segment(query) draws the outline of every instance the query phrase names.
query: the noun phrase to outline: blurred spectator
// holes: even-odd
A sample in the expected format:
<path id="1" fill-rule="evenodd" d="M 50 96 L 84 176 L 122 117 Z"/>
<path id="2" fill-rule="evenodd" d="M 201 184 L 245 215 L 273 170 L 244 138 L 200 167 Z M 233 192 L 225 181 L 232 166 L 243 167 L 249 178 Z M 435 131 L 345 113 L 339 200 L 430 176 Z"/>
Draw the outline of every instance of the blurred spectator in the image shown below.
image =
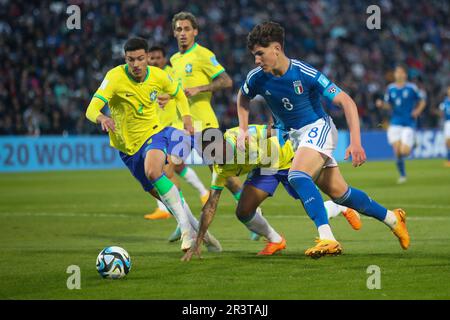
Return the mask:
<path id="1" fill-rule="evenodd" d="M 248 71 L 254 67 L 254 61 L 246 47 L 246 35 L 256 23 L 270 19 L 280 22 L 286 28 L 286 51 L 289 56 L 304 60 L 325 73 L 351 95 L 358 104 L 363 129 L 379 128 L 385 125 L 386 115 L 374 107 L 376 99 L 382 96 L 387 85 L 392 79 L 391 71 L 397 62 L 408 63 L 411 81 L 417 81 L 421 89 L 427 91 L 427 106 L 437 105 L 445 95 L 445 88 L 450 82 L 450 29 L 449 25 L 450 3 L 446 1 L 381 0 L 377 3 L 381 8 L 381 30 L 367 30 L 366 25 L 366 9 L 374 1 L 343 1 L 325 0 L 303 1 L 243 0 L 212 1 L 194 0 L 91 1 L 87 0 L 70 1 L 81 8 L 81 30 L 67 30 L 66 3 L 59 1 L 0 0 L 0 134 L 81 134 L 100 133 L 99 129 L 92 128 L 84 118 L 84 111 L 107 70 L 123 62 L 122 45 L 129 36 L 144 36 L 152 43 L 163 44 L 172 55 L 177 49 L 171 28 L 171 17 L 180 10 L 190 11 L 197 15 L 201 31 L 198 41 L 215 52 L 218 59 L 234 80 L 234 89 L 214 96 L 213 105 L 224 129 L 238 124 L 235 108 L 236 92 Z M 264 106 L 264 100 L 255 100 L 250 121 L 261 123 L 270 121 L 270 114 Z M 439 123 L 436 115 L 428 107 L 420 118 L 420 127 L 434 127 Z M 342 110 L 324 102 L 326 108 L 335 118 L 338 128 L 345 129 L 346 125 Z"/>

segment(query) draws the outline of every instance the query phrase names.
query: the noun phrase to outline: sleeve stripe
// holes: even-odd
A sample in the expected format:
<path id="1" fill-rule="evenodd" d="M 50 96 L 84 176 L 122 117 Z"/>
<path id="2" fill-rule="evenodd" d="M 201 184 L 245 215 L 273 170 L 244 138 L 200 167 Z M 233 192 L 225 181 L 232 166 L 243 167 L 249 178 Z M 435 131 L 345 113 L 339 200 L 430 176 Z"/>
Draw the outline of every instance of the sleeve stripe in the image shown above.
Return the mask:
<path id="1" fill-rule="evenodd" d="M 225 72 L 225 69 L 223 69 L 221 70 L 212 76 L 211 75 L 211 79 L 214 79 L 218 76 L 224 72 Z"/>
<path id="2" fill-rule="evenodd" d="M 297 65 L 302 67 L 308 71 L 313 72 L 311 73 L 315 73 L 318 71 L 311 67 L 309 67 L 298 60 L 292 60 L 293 63 Z"/>
<path id="3" fill-rule="evenodd" d="M 300 64 L 294 63 L 292 63 L 296 66 L 300 68 L 301 72 L 302 72 L 314 78 L 317 74 L 317 72 L 313 72 L 309 71 L 301 66 Z"/>
<path id="4" fill-rule="evenodd" d="M 108 100 L 102 96 L 98 94 L 94 94 L 94 98 L 95 97 L 101 100 L 106 103 L 108 103 Z"/>
<path id="5" fill-rule="evenodd" d="M 212 185 L 210 188 L 214 190 L 219 190 L 219 191 L 224 189 L 224 187 L 220 187 L 218 186 Z"/>
<path id="6" fill-rule="evenodd" d="M 179 82 L 176 90 L 173 94 L 171 94 L 172 97 L 176 96 L 179 90 L 181 85 L 180 84 Z"/>
<path id="7" fill-rule="evenodd" d="M 263 69 L 260 67 L 258 67 L 254 69 L 249 72 L 247 76 L 246 81 L 249 82 L 252 77 L 260 71 Z"/>

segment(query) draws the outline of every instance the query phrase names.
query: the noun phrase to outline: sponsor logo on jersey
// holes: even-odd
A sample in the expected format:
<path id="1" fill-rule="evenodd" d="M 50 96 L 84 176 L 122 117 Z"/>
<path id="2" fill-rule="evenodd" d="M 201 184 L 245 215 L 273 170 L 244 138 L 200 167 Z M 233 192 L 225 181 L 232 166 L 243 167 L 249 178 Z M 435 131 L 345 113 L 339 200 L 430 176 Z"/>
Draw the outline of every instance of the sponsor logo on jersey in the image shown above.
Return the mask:
<path id="1" fill-rule="evenodd" d="M 303 89 L 302 82 L 299 80 L 293 82 L 294 90 L 296 94 L 301 95 L 303 93 Z"/>

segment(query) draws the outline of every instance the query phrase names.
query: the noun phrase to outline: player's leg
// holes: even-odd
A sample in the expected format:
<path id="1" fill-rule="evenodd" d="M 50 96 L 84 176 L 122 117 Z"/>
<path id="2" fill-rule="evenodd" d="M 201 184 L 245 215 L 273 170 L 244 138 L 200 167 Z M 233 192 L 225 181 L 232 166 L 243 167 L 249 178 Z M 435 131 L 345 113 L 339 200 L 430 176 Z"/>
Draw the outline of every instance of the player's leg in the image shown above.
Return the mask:
<path id="1" fill-rule="evenodd" d="M 275 190 L 278 183 L 274 178 L 270 181 L 270 177 L 258 176 L 258 173 L 252 173 L 250 178 L 246 181 L 245 185 L 236 209 L 236 216 L 249 230 L 261 236 L 265 237 L 268 241 L 264 249 L 259 252 L 258 255 L 271 255 L 286 248 L 286 241 L 280 234 L 276 232 L 259 210 L 259 206 L 268 196 L 272 195 Z"/>
<path id="2" fill-rule="evenodd" d="M 172 216 L 167 208 L 160 200 L 156 200 L 157 202 L 157 209 L 155 209 L 152 213 L 144 215 L 144 218 L 150 220 L 168 219 Z M 165 165 L 163 170 L 166 175 L 176 186 L 179 190 L 179 182 L 174 174 L 173 164 L 169 163 Z"/>
<path id="3" fill-rule="evenodd" d="M 324 205 L 327 211 L 328 218 L 331 219 L 338 216 L 338 215 L 342 214 L 354 230 L 358 230 L 361 229 L 362 223 L 360 217 L 360 216 L 357 211 L 351 208 L 344 206 L 338 204 L 330 200 L 324 202 Z"/>
<path id="4" fill-rule="evenodd" d="M 450 138 L 446 139 L 447 155 L 447 161 L 446 166 L 449 167 L 450 167 Z"/>
<path id="5" fill-rule="evenodd" d="M 147 146 L 144 163 L 145 174 L 154 186 L 159 195 L 161 200 L 175 217 L 182 231 L 182 250 L 188 250 L 194 243 L 195 234 L 184 209 L 178 189 L 163 172 L 163 167 L 166 161 L 166 155 L 163 150 L 167 149 L 168 143 L 167 136 L 168 132 L 167 128 L 152 137 L 152 143 Z"/>
<path id="6" fill-rule="evenodd" d="M 450 167 L 450 120 L 446 120 L 444 124 L 444 135 L 446 139 L 447 156 L 447 160 L 445 163 L 445 164 L 446 167 Z"/>
<path id="7" fill-rule="evenodd" d="M 402 127 L 400 141 L 399 149 L 398 152 L 400 156 L 403 160 L 403 173 L 398 181 L 398 183 L 402 183 L 406 182 L 407 178 L 406 177 L 406 170 L 405 159 L 408 158 L 412 150 L 414 143 L 415 136 L 414 129 L 410 127 Z"/>
<path id="8" fill-rule="evenodd" d="M 365 192 L 349 186 L 344 179 L 338 168 L 338 166 L 324 168 L 316 180 L 317 184 L 321 190 L 332 198 L 335 203 L 352 208 L 362 214 L 373 217 L 389 226 L 398 238 L 403 249 L 407 249 L 409 245 L 410 239 L 406 226 L 406 213 L 401 209 L 397 209 L 390 211 L 369 197 Z"/>
<path id="9" fill-rule="evenodd" d="M 175 172 L 188 183 L 192 186 L 199 192 L 202 205 L 204 205 L 208 199 L 209 193 L 196 173 L 193 169 L 181 162 L 181 163 L 174 166 Z"/>
<path id="10" fill-rule="evenodd" d="M 391 125 L 388 129 L 387 133 L 388 143 L 392 146 L 394 155 L 396 159 L 396 165 L 399 175 L 398 183 L 402 183 L 406 181 L 405 162 L 404 158 L 401 152 L 401 138 L 402 128 L 401 126 Z"/>

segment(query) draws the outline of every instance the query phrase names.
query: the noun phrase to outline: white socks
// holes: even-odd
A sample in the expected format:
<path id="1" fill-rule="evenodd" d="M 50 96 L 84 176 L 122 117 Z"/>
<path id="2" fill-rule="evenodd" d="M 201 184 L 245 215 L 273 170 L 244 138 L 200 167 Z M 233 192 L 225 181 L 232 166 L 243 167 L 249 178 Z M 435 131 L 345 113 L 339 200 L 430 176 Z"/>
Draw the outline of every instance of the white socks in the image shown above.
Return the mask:
<path id="1" fill-rule="evenodd" d="M 322 240 L 332 240 L 336 241 L 329 225 L 330 224 L 325 224 L 318 227 L 319 237 Z"/>
<path id="2" fill-rule="evenodd" d="M 269 242 L 271 242 L 278 243 L 282 241 L 282 237 L 272 228 L 264 217 L 258 212 L 256 212 L 253 218 L 249 221 L 245 223 L 244 223 L 249 230 L 254 232 L 267 238 Z"/>
<path id="3" fill-rule="evenodd" d="M 166 212 L 170 212 L 169 211 L 165 205 L 161 201 L 156 199 L 157 203 L 159 209 Z"/>
<path id="4" fill-rule="evenodd" d="M 167 208 L 170 208 L 172 213 L 175 217 L 182 232 L 186 232 L 192 233 L 193 229 L 191 225 L 187 214 L 183 207 L 179 192 L 175 185 L 173 185 L 168 192 L 163 195 L 160 194 L 160 198 Z"/>
<path id="5" fill-rule="evenodd" d="M 201 196 L 205 196 L 208 192 L 208 191 L 203 184 L 197 175 L 194 170 L 187 166 L 186 166 L 183 173 L 182 177 L 190 184 L 196 189 L 197 189 Z"/>
<path id="6" fill-rule="evenodd" d="M 384 218 L 383 222 L 392 229 L 396 226 L 397 222 L 397 217 L 392 211 L 388 210 L 387 209 L 387 213 L 385 219 Z"/>
<path id="7" fill-rule="evenodd" d="M 330 200 L 324 202 L 324 205 L 326 209 L 327 213 L 329 219 L 337 216 L 341 213 L 345 212 L 347 209 L 347 207 L 337 204 Z"/>

